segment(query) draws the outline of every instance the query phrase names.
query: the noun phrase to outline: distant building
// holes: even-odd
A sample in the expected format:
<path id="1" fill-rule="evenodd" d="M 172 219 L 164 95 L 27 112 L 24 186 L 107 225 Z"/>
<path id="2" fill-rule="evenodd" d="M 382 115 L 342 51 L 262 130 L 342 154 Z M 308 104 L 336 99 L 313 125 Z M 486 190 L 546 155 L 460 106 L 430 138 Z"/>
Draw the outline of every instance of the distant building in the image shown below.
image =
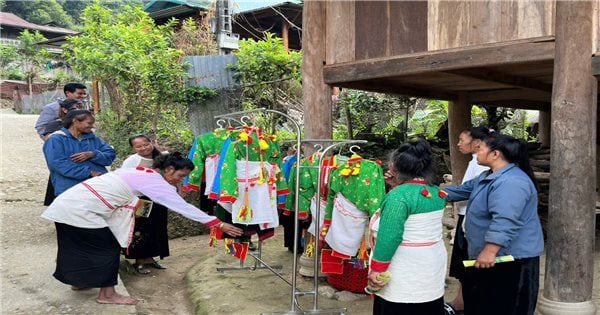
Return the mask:
<path id="1" fill-rule="evenodd" d="M 48 25 L 40 25 L 29 22 L 11 13 L 4 12 L 0 12 L 0 43 L 10 45 L 18 45 L 19 41 L 17 38 L 23 30 L 28 30 L 33 32 L 38 31 L 49 40 L 60 37 L 77 34 L 78 32 L 70 29 Z"/>
<path id="2" fill-rule="evenodd" d="M 287 49 L 301 50 L 302 5 L 300 0 L 281 1 L 277 0 L 237 1 L 231 0 L 229 5 L 231 13 L 231 33 L 243 40 L 250 38 L 257 40 L 263 39 L 263 32 L 270 32 L 283 39 Z M 173 17 L 182 20 L 190 17 L 198 20 L 201 15 L 211 9 L 213 0 L 153 0 L 145 5 L 144 10 L 154 19 L 157 24 L 163 24 Z M 224 28 L 227 29 L 227 20 Z"/>

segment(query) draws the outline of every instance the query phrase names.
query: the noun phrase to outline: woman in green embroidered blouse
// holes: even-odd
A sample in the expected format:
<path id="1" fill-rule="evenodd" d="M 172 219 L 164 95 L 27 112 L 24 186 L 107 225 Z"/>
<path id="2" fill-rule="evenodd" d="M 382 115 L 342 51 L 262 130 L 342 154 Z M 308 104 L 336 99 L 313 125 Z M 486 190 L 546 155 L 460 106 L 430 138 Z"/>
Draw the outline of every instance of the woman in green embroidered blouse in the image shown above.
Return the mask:
<path id="1" fill-rule="evenodd" d="M 371 224 L 372 235 L 376 237 L 369 273 L 369 288 L 382 288 L 375 293 L 373 314 L 381 314 L 444 315 L 443 295 L 447 256 L 442 236 L 442 219 L 446 194 L 438 187 L 431 184 L 435 174 L 430 145 L 424 139 L 403 144 L 391 154 L 390 171 L 385 175 L 393 174 L 398 185 L 385 196 L 380 206 L 380 216 L 375 215 Z M 391 274 L 389 282 L 385 279 Z"/>

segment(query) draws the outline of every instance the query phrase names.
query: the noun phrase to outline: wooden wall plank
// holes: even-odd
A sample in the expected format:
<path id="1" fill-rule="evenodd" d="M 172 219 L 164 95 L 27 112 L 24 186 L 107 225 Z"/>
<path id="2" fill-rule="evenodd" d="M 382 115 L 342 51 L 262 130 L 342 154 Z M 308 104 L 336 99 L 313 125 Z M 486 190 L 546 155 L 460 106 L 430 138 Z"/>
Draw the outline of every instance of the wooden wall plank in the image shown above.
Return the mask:
<path id="1" fill-rule="evenodd" d="M 326 4 L 327 23 L 326 30 L 326 63 L 330 64 L 354 61 L 355 57 L 354 48 L 355 50 L 355 3 L 351 1 L 328 1 Z"/>
<path id="2" fill-rule="evenodd" d="M 450 50 L 444 51 L 395 56 L 375 60 L 361 61 L 340 65 L 329 65 L 324 67 L 325 82 L 329 84 L 336 84 L 344 82 L 422 73 L 488 66 L 499 66 L 550 60 L 554 57 L 554 41 L 547 41 L 532 40 L 524 42 L 498 43 L 485 45 L 479 48 L 464 50 Z"/>
<path id="3" fill-rule="evenodd" d="M 403 54 L 427 51 L 427 11 L 428 5 L 426 1 L 390 1 L 390 15 L 393 19 L 388 28 L 389 45 L 386 56 Z"/>
<path id="4" fill-rule="evenodd" d="M 388 45 L 388 38 L 387 34 L 389 25 L 389 3 L 386 1 L 356 1 L 355 4 L 356 11 L 355 20 L 356 29 L 355 30 L 356 46 L 355 50 L 356 60 L 361 60 L 386 56 L 386 52 Z"/>
<path id="5" fill-rule="evenodd" d="M 466 1 L 430 0 L 428 14 L 428 34 L 429 40 L 428 44 L 429 50 L 434 50 L 460 47 L 505 41 L 553 35 L 553 21 L 555 1 L 529 0 L 481 1 Z"/>

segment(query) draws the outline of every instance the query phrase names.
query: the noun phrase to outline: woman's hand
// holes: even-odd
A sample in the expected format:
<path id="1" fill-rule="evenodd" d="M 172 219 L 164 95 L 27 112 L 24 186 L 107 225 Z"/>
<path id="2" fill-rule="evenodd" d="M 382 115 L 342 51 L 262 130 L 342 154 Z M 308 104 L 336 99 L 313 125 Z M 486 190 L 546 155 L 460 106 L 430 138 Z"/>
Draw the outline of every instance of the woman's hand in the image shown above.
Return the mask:
<path id="1" fill-rule="evenodd" d="M 231 224 L 225 223 L 223 223 L 221 227 L 222 230 L 229 235 L 234 236 L 240 236 L 243 234 L 243 230 Z"/>
<path id="2" fill-rule="evenodd" d="M 70 156 L 72 161 L 76 162 L 78 163 L 83 162 L 92 158 L 95 156 L 95 152 L 91 151 L 87 151 L 83 152 L 79 152 L 74 154 Z"/>
<path id="3" fill-rule="evenodd" d="M 490 243 L 487 243 L 484 248 L 480 253 L 476 260 L 474 267 L 477 268 L 482 268 L 482 269 L 495 267 L 496 260 L 496 256 L 501 247 L 498 245 Z"/>
<path id="4" fill-rule="evenodd" d="M 395 172 L 391 170 L 387 170 L 384 174 L 384 179 L 387 184 L 393 188 L 394 188 L 400 184 L 396 176 Z"/>
<path id="5" fill-rule="evenodd" d="M 378 279 L 380 274 L 382 273 L 370 270 L 368 276 L 368 285 L 372 287 L 382 287 L 386 285 L 386 282 L 382 281 Z"/>

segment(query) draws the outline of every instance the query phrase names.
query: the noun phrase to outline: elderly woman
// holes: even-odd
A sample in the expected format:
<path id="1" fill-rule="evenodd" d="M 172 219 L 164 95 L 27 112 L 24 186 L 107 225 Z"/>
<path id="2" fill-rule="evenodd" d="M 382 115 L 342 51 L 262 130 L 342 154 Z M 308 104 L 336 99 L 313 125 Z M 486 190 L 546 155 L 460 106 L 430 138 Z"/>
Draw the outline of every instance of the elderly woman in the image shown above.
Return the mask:
<path id="1" fill-rule="evenodd" d="M 51 134 L 44 143 L 43 150 L 50 173 L 51 180 L 54 187 L 55 196 L 57 196 L 69 188 L 84 180 L 94 176 L 98 176 L 107 172 L 106 167 L 111 165 L 116 155 L 115 150 L 103 140 L 93 133 L 95 119 L 92 113 L 86 110 L 71 110 L 65 117 L 63 121 L 63 128 Z"/>
<path id="2" fill-rule="evenodd" d="M 135 259 L 134 267 L 137 272 L 141 274 L 147 274 L 151 273 L 151 268 L 162 269 L 166 269 L 153 258 L 157 256 L 161 259 L 170 255 L 167 230 L 168 218 L 167 208 L 157 203 L 154 203 L 148 217 L 136 217 L 134 235 L 129 247 L 125 251 L 125 257 L 128 259 Z M 125 159 L 121 167 L 124 168 L 134 168 L 139 166 L 146 167 L 152 167 L 154 159 L 162 153 L 153 145 L 149 137 L 142 134 L 138 134 L 129 138 L 129 143 L 136 153 Z"/>
<path id="3" fill-rule="evenodd" d="M 58 118 L 54 120 L 47 123 L 43 132 L 43 137 L 44 141 L 47 140 L 50 135 L 59 130 L 63 127 L 63 120 L 66 115 L 69 111 L 75 110 L 83 106 L 80 100 L 74 99 L 67 99 L 59 102 L 59 107 Z M 51 204 L 55 197 L 54 187 L 52 186 L 52 182 L 49 176 L 46 193 L 43 205 L 47 206 Z"/>
<path id="4" fill-rule="evenodd" d="M 219 227 L 227 234 L 237 236 L 242 234 L 241 229 L 222 222 L 214 216 L 210 216 L 183 200 L 174 187 L 178 183 L 194 169 L 194 164 L 179 153 L 158 156 L 155 160 L 154 169 L 141 167 L 120 169 L 85 181 L 76 185 L 57 197 L 41 216 L 55 222 L 57 232 L 58 250 L 57 264 L 54 277 L 63 283 L 71 285 L 73 289 L 101 287 L 96 302 L 104 304 L 136 304 L 138 300 L 117 293 L 114 288 L 117 283 L 117 278 L 121 248 L 128 248 L 134 226 L 134 212 L 140 205 L 139 196 L 143 195 L 190 219 L 204 224 L 209 227 Z"/>

